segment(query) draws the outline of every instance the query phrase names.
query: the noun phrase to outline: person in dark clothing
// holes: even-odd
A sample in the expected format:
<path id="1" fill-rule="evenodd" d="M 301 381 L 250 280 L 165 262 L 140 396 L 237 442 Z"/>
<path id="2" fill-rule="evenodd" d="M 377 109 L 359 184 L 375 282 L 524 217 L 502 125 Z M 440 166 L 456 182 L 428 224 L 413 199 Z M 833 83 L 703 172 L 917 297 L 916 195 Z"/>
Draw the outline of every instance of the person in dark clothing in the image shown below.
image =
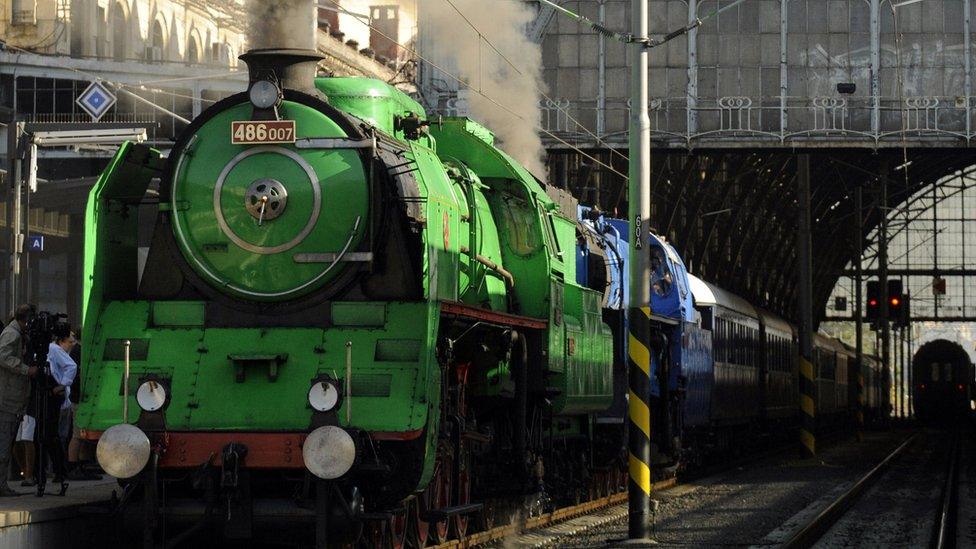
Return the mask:
<path id="1" fill-rule="evenodd" d="M 80 459 L 82 446 L 86 442 L 81 437 L 81 431 L 75 419 L 78 405 L 81 398 L 81 346 L 78 342 L 70 352 L 70 356 L 77 365 L 77 372 L 70 387 L 69 398 L 71 405 L 67 410 L 67 418 L 62 416 L 61 434 L 67 444 L 67 479 L 72 480 L 99 480 L 103 476 L 85 470 Z M 81 341 L 81 334 L 80 329 L 76 335 L 77 340 Z"/>
<path id="2" fill-rule="evenodd" d="M 27 406 L 30 393 L 30 379 L 36 376 L 38 369 L 36 365 L 29 365 L 24 362 L 24 332 L 33 309 L 28 305 L 20 305 L 15 312 L 13 320 L 0 332 L 0 497 L 21 495 L 8 486 L 7 479 L 11 447 L 23 415 Z"/>
<path id="3" fill-rule="evenodd" d="M 54 341 L 49 344 L 47 359 L 49 366 L 48 376 L 36 381 L 47 393 L 44 404 L 46 408 L 43 412 L 39 412 L 37 417 L 44 419 L 41 436 L 44 440 L 39 440 L 52 462 L 55 474 L 54 483 L 62 483 L 66 475 L 65 458 L 65 448 L 61 432 L 62 415 L 65 410 L 70 412 L 69 391 L 77 372 L 77 365 L 69 354 L 76 343 L 75 335 L 65 325 L 63 332 L 55 332 Z"/>

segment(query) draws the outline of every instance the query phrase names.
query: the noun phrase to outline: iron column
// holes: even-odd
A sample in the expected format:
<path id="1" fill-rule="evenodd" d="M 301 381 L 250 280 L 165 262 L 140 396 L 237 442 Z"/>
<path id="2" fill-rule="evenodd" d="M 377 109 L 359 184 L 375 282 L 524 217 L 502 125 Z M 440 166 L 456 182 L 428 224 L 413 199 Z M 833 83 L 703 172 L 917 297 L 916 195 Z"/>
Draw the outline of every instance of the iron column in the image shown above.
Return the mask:
<path id="1" fill-rule="evenodd" d="M 596 134 L 602 138 L 606 132 L 606 75 L 607 61 L 606 56 L 607 52 L 606 37 L 602 34 L 598 34 L 599 51 L 598 64 L 598 85 L 596 123 Z M 606 24 L 606 0 L 598 0 L 599 4 L 599 21 L 601 25 Z"/>
<path id="2" fill-rule="evenodd" d="M 628 409 L 629 423 L 629 519 L 628 538 L 633 539 L 650 538 L 651 523 L 650 508 L 651 475 L 650 466 L 650 441 L 651 429 L 650 406 L 651 371 L 650 364 L 650 258 L 644 247 L 650 219 L 650 120 L 648 110 L 648 51 L 642 46 L 648 35 L 648 0 L 632 0 L 633 35 L 635 40 L 631 46 L 634 57 L 632 70 L 631 109 L 629 135 L 629 184 L 628 189 L 629 219 L 632 232 L 630 239 L 630 264 L 628 357 L 629 381 Z"/>
<path id="3" fill-rule="evenodd" d="M 871 122 L 872 134 L 876 136 L 880 133 L 880 80 L 881 58 L 881 42 L 880 37 L 881 33 L 880 8 L 881 0 L 870 0 L 870 37 L 871 59 L 870 87 L 872 102 L 872 107 Z"/>
<path id="4" fill-rule="evenodd" d="M 914 336 L 910 315 L 909 313 L 908 326 L 908 354 L 909 358 L 908 363 L 909 371 L 909 384 L 908 415 L 913 418 L 914 415 L 914 404 L 915 396 L 913 364 L 914 354 L 913 344 Z"/>
<path id="5" fill-rule="evenodd" d="M 878 236 L 878 249 L 879 287 L 882 294 L 879 304 L 879 319 L 881 326 L 881 336 L 883 376 L 883 409 L 887 416 L 891 416 L 891 395 L 892 381 L 890 357 L 890 324 L 888 320 L 889 309 L 887 292 L 888 266 L 888 204 L 888 169 L 889 165 L 887 157 L 882 157 L 880 163 L 880 197 L 879 201 L 880 221 Z"/>
<path id="6" fill-rule="evenodd" d="M 8 126 L 8 160 L 9 172 L 12 182 L 13 201 L 12 208 L 11 233 L 11 268 L 9 281 L 10 303 L 11 310 L 17 307 L 20 298 L 21 270 L 23 243 L 22 227 L 23 223 L 22 198 L 23 193 L 22 176 L 22 157 L 21 142 L 23 131 L 23 123 L 12 118 Z"/>
<path id="7" fill-rule="evenodd" d="M 855 236 L 855 264 L 856 274 L 855 279 L 856 365 L 856 401 L 857 405 L 856 414 L 857 436 L 860 441 L 863 437 L 865 397 L 864 392 L 863 347 L 863 285 L 862 258 L 864 249 L 863 236 L 863 187 L 859 184 L 856 189 L 855 200 L 856 217 Z"/>
<path id="8" fill-rule="evenodd" d="M 797 251 L 798 291 L 800 317 L 799 328 L 799 345 L 800 349 L 799 372 L 800 405 L 801 413 L 800 440 L 804 453 L 810 457 L 816 454 L 815 430 L 816 424 L 816 372 L 813 362 L 813 315 L 812 292 L 812 257 L 810 175 L 810 159 L 808 154 L 799 154 L 797 160 L 798 233 Z"/>
<path id="9" fill-rule="evenodd" d="M 687 131 L 690 136 L 697 132 L 697 109 L 698 87 L 698 59 L 697 44 L 698 28 L 696 27 L 688 31 L 687 42 L 687 57 L 688 61 L 687 78 Z M 698 0 L 688 0 L 688 22 L 695 21 L 698 17 Z"/>

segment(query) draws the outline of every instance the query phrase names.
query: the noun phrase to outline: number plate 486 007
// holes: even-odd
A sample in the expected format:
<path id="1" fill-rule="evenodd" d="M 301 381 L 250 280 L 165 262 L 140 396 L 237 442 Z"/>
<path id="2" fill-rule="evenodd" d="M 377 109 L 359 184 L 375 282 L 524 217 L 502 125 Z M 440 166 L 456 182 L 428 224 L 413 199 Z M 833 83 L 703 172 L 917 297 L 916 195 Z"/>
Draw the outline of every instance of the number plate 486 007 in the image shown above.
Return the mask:
<path id="1" fill-rule="evenodd" d="M 294 120 L 286 120 L 282 121 L 232 121 L 232 144 L 267 144 L 296 143 L 296 124 Z"/>

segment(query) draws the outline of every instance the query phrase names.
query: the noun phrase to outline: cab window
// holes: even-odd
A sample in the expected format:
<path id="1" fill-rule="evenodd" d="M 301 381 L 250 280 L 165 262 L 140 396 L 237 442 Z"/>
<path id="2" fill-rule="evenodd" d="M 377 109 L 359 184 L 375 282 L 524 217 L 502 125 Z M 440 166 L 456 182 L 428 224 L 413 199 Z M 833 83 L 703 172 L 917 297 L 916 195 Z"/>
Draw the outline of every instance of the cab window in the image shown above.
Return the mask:
<path id="1" fill-rule="evenodd" d="M 665 252 L 659 247 L 653 247 L 651 250 L 651 270 L 652 268 L 651 280 L 652 290 L 659 296 L 666 296 L 670 294 L 673 283 L 673 277 L 667 262 Z"/>

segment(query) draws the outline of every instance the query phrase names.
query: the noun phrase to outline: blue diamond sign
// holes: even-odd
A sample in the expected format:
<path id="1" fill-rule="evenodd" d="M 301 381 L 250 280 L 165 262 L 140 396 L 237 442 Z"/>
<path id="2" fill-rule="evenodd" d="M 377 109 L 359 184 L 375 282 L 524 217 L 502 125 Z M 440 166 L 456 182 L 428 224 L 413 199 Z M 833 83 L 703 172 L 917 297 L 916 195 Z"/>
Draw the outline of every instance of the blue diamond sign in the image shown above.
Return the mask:
<path id="1" fill-rule="evenodd" d="M 108 111 L 116 102 L 116 96 L 109 91 L 102 83 L 95 81 L 77 98 L 76 103 L 92 117 L 93 121 L 97 121 L 108 112 Z"/>

